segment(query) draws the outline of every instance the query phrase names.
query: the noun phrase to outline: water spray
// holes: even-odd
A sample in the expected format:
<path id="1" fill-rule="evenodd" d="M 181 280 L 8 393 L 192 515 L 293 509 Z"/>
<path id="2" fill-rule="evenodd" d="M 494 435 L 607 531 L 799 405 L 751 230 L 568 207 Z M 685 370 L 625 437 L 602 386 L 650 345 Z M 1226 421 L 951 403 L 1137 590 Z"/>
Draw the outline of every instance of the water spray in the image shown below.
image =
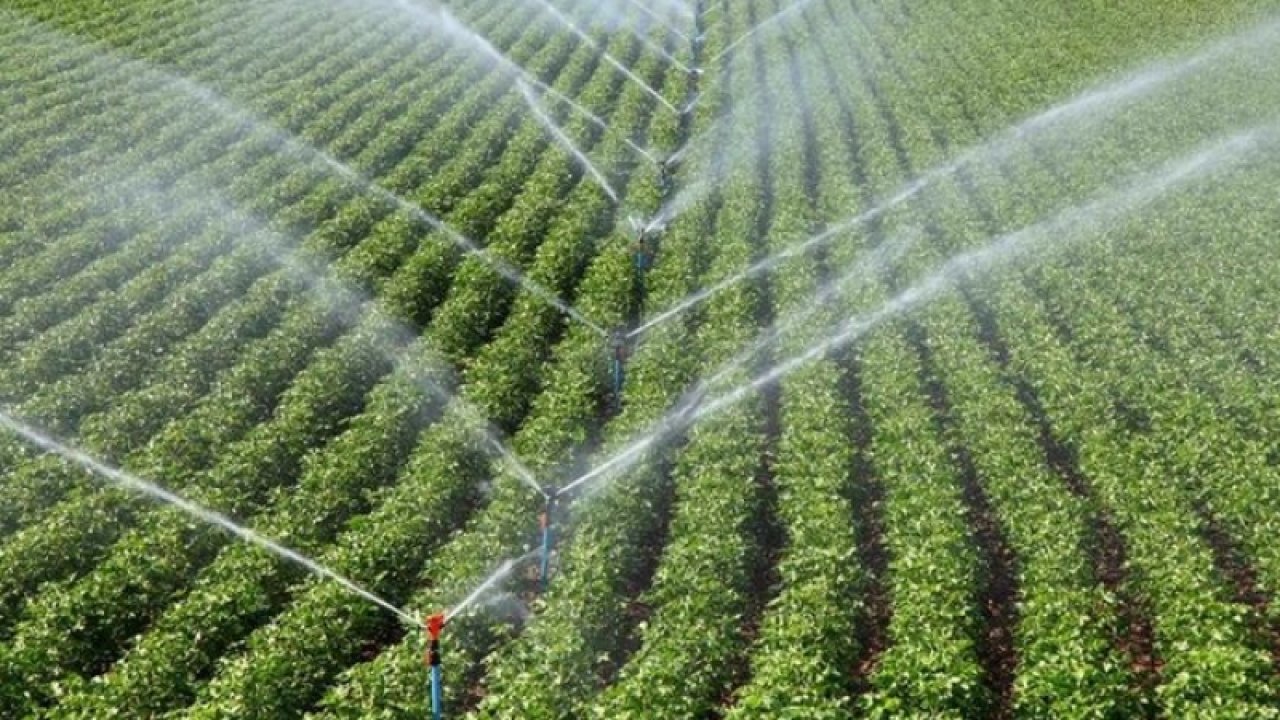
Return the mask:
<path id="1" fill-rule="evenodd" d="M 712 59 L 713 63 L 718 61 L 727 56 L 748 39 L 771 26 L 776 24 L 810 4 L 813 0 L 796 0 L 796 1 L 762 21 L 733 41 L 723 50 Z"/>
<path id="2" fill-rule="evenodd" d="M 1211 143 L 1149 174 L 1139 176 L 1118 195 L 1071 208 L 1050 219 L 1002 236 L 987 245 L 956 255 L 931 274 L 869 312 L 850 318 L 833 329 L 831 335 L 743 384 L 711 397 L 711 382 L 701 381 L 679 406 L 620 451 L 561 488 L 560 493 L 575 492 L 581 498 L 598 491 L 610 480 L 637 464 L 644 454 L 695 424 L 731 408 L 748 397 L 837 348 L 848 346 L 884 323 L 931 302 L 961 280 L 1019 262 L 1054 240 L 1060 245 L 1078 241 L 1085 232 L 1095 231 L 1156 201 L 1169 192 L 1211 174 L 1244 163 L 1260 149 L 1280 144 L 1280 125 L 1244 131 L 1219 142 Z"/>
<path id="3" fill-rule="evenodd" d="M 225 515 L 211 510 L 160 486 L 105 463 L 76 448 L 62 442 L 0 410 L 0 427 L 6 428 L 44 451 L 56 454 L 94 474 L 101 476 L 128 490 L 149 496 L 206 523 L 220 528 L 241 540 L 257 546 L 282 559 L 299 565 L 314 575 L 333 581 L 352 593 L 382 608 L 412 626 L 419 625 L 418 618 L 375 594 L 346 577 L 289 547 L 238 524 Z"/>
<path id="4" fill-rule="evenodd" d="M 532 83 L 533 86 L 538 87 L 544 92 L 544 96 L 560 102 L 597 127 L 608 133 L 613 133 L 614 129 L 600 117 L 550 87 L 536 83 Z M 656 165 L 659 161 L 653 154 L 639 145 L 633 139 L 622 137 L 622 142 L 632 151 L 646 160 Z M 522 92 L 522 96 L 536 113 L 542 105 L 531 104 L 531 96 Z M 527 79 L 521 79 L 517 81 L 529 84 Z M 537 99 L 535 95 L 532 99 L 536 102 Z"/>
<path id="5" fill-rule="evenodd" d="M 603 174 L 590 160 L 555 123 L 542 109 L 531 87 L 521 79 L 517 79 L 517 85 L 538 120 L 563 148 L 568 151 L 589 174 L 612 201 L 616 205 L 619 201 L 619 196 Z"/>
<path id="6" fill-rule="evenodd" d="M 440 30 L 466 42 L 504 70 L 541 91 L 548 97 L 566 105 L 607 132 L 612 132 L 612 128 L 600 117 L 570 97 L 532 74 L 500 51 L 484 37 L 442 7 L 426 8 L 405 0 L 388 0 L 405 12 L 421 26 L 429 30 Z M 634 150 L 653 162 L 653 156 L 627 139 L 627 144 Z"/>
<path id="7" fill-rule="evenodd" d="M 690 40 L 689 36 L 676 28 L 669 23 L 662 17 L 639 0 L 624 0 L 628 3 L 637 8 L 657 22 L 665 29 L 686 41 Z"/>
<path id="8" fill-rule="evenodd" d="M 669 194 L 673 186 L 673 174 L 676 166 L 672 163 L 670 158 L 658 162 L 658 168 L 660 189 L 664 197 Z M 640 228 L 642 236 L 645 228 Z"/>
<path id="9" fill-rule="evenodd" d="M 628 333 L 628 337 L 636 337 L 690 310 L 729 288 L 767 273 L 784 261 L 802 254 L 827 243 L 842 233 L 851 231 L 876 219 L 917 195 L 925 186 L 925 181 L 918 180 L 891 198 L 853 217 L 837 223 L 818 234 L 763 258 L 736 274 L 691 294 L 668 309 L 658 314 Z M 665 219 L 661 214 L 650 223 L 650 227 L 661 228 Z"/>
<path id="10" fill-rule="evenodd" d="M 644 91 L 648 95 L 674 113 L 679 114 L 679 110 L 656 90 L 637 75 L 629 68 L 620 62 L 610 53 L 551 4 L 545 0 L 533 0 L 541 6 L 569 31 L 598 53 L 604 61 Z"/>

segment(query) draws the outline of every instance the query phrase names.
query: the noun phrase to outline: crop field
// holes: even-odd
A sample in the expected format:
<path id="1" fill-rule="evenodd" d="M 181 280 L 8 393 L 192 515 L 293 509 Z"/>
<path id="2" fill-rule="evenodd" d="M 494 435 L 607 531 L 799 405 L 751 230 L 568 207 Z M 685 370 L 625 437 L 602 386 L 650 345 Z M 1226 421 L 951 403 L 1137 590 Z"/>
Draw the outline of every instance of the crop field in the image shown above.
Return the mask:
<path id="1" fill-rule="evenodd" d="M 548 719 L 1280 719 L 1280 1 L 1236 0 L 0 0 L 0 720 Z"/>

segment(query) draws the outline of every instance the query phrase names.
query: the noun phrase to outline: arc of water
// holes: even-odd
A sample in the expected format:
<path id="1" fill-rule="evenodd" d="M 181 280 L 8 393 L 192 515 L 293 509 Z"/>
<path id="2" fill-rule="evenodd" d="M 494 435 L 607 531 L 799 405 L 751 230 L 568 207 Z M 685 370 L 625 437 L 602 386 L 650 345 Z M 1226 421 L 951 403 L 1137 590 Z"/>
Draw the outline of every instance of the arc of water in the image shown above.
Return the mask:
<path id="1" fill-rule="evenodd" d="M 1250 159 L 1261 147 L 1275 145 L 1280 138 L 1280 128 L 1274 125 L 1242 132 L 1221 141 L 1210 143 L 1154 172 L 1140 175 L 1117 194 L 1063 212 L 1050 219 L 1003 236 L 986 245 L 954 257 L 931 274 L 872 311 L 841 323 L 832 335 L 769 369 L 742 385 L 706 400 L 709 384 L 700 382 L 686 401 L 619 452 L 564 486 L 566 491 L 590 489 L 632 467 L 648 451 L 696 423 L 723 412 L 758 391 L 832 351 L 856 341 L 881 324 L 930 302 L 963 278 L 1015 262 L 1047 241 L 1061 238 L 1063 243 L 1077 241 L 1084 230 L 1095 229 L 1147 206 L 1173 190 L 1209 174 L 1219 172 Z"/>
<path id="2" fill-rule="evenodd" d="M 691 42 L 691 38 L 670 24 L 661 16 L 638 0 L 624 0 L 629 4 L 637 8 L 660 24 L 664 28 L 687 42 Z"/>
<path id="3" fill-rule="evenodd" d="M 598 43 L 546 0 L 532 0 L 549 13 L 569 31 L 590 47 L 598 52 L 603 60 L 625 77 L 633 82 L 656 101 L 679 116 L 680 110 L 630 69 L 620 62 Z"/>
<path id="4" fill-rule="evenodd" d="M 546 129 L 577 161 L 589 174 L 616 205 L 619 203 L 619 196 L 604 176 L 589 159 L 555 123 L 544 111 L 530 87 L 522 80 L 517 80 L 517 84 L 526 101 L 539 121 Z"/>
<path id="5" fill-rule="evenodd" d="M 501 563 L 496 570 L 487 577 L 462 600 L 450 608 L 445 613 L 445 621 L 448 622 L 473 605 L 487 593 L 508 577 L 521 564 L 531 559 L 540 553 L 540 549 L 535 549 L 517 558 L 507 560 Z"/>
<path id="6" fill-rule="evenodd" d="M 387 0 L 403 11 L 427 29 L 439 29 L 465 40 L 473 47 L 504 70 L 543 92 L 546 96 L 566 105 L 608 133 L 614 131 L 603 119 L 570 97 L 534 76 L 501 52 L 486 39 L 442 7 L 428 9 L 414 4 L 406 0 Z M 625 143 L 633 150 L 652 162 L 657 162 L 652 155 L 629 139 L 624 139 Z"/>
<path id="7" fill-rule="evenodd" d="M 375 299 L 364 291 L 353 287 L 332 276 L 323 261 L 312 261 L 277 243 L 272 243 L 266 249 L 276 261 L 288 271 L 302 278 L 307 286 L 315 288 L 323 295 L 336 298 L 345 306 L 369 308 L 379 322 L 391 326 L 400 337 L 412 339 L 414 332 L 397 320 L 385 315 L 377 308 Z M 511 447 L 501 440 L 501 435 L 471 402 L 426 377 L 416 379 L 419 387 L 448 405 L 469 423 L 469 430 L 499 457 L 506 461 L 508 468 L 520 479 L 541 494 L 546 494 L 532 472 L 519 458 Z M 396 368 L 421 366 L 418 356 L 430 350 L 423 338 L 414 341 L 410 349 L 383 354 Z M 448 366 L 441 360 L 430 368 L 444 371 Z"/>
<path id="8" fill-rule="evenodd" d="M 713 64 L 728 55 L 748 39 L 771 26 L 776 24 L 802 9 L 814 0 L 794 0 L 796 1 L 761 22 L 735 39 L 711 60 Z"/>
<path id="9" fill-rule="evenodd" d="M 538 87 L 545 95 L 564 104 L 579 115 L 606 132 L 613 132 L 613 128 L 601 118 L 566 96 L 547 85 L 537 82 L 531 82 L 529 77 L 519 77 L 516 81 L 532 87 Z M 621 139 L 627 147 L 646 160 L 656 165 L 660 162 L 654 155 L 629 138 Z M 530 96 L 522 94 L 528 104 Z M 531 109 L 536 112 L 537 108 L 531 105 Z"/>
<path id="10" fill-rule="evenodd" d="M 676 57 L 661 46 L 644 36 L 637 30 L 633 28 L 632 31 L 633 36 L 646 47 L 659 56 L 665 61 L 687 74 L 696 72 L 695 70 L 681 61 Z"/>
<path id="11" fill-rule="evenodd" d="M 644 453 L 662 441 L 675 429 L 667 426 L 659 426 L 659 428 L 633 442 L 617 453 L 591 470 L 568 483 L 560 489 L 561 493 L 567 495 L 590 483 L 594 482 L 626 469 L 633 465 Z"/>
<path id="12" fill-rule="evenodd" d="M 977 162 L 986 160 L 997 162 L 1013 153 L 1018 144 L 1064 124 L 1083 121 L 1085 127 L 1098 124 L 1119 112 L 1124 106 L 1161 89 L 1215 60 L 1268 43 L 1275 43 L 1280 32 L 1280 19 L 1274 19 L 1259 26 L 1220 41 L 1186 59 L 1173 63 L 1156 63 L 1028 118 L 989 140 L 963 152 L 952 161 L 926 172 L 885 201 L 858 216 L 842 221 L 815 237 L 773 256 L 761 260 L 739 274 L 691 295 L 632 331 L 634 337 L 687 311 L 736 284 L 756 277 L 786 258 L 827 242 L 834 236 L 875 219 L 918 194 L 933 184 Z M 660 228 L 712 186 L 709 182 L 691 184 L 650 221 L 649 229 Z"/>
<path id="13" fill-rule="evenodd" d="M 852 218 L 841 222 L 806 240 L 791 246 L 758 261 L 742 271 L 694 293 L 670 308 L 660 313 L 631 331 L 629 337 L 638 336 L 693 308 L 729 288 L 746 281 L 760 276 L 769 271 L 785 260 L 799 255 L 827 242 L 841 234 L 874 220 L 912 197 L 923 189 L 925 183 L 917 181 L 891 198 Z"/>
<path id="14" fill-rule="evenodd" d="M 132 491 L 150 496 L 202 521 L 216 526 L 244 541 L 255 545 L 283 559 L 301 566 L 309 572 L 337 583 L 350 592 L 386 610 L 411 626 L 420 626 L 420 622 L 415 616 L 373 593 L 343 575 L 288 547 L 238 524 L 223 514 L 213 511 L 171 491 L 98 460 L 79 449 L 52 437 L 0 410 L 0 425 L 41 449 L 61 456 L 95 474 L 106 478 L 117 485 Z"/>
<path id="15" fill-rule="evenodd" d="M 474 428 L 472 432 L 482 439 L 497 455 L 507 462 L 508 469 L 518 478 L 538 494 L 547 497 L 547 493 L 531 470 L 522 462 L 511 447 L 500 440 L 500 432 L 470 403 L 458 396 L 457 401 L 457 408 L 467 422 L 471 423 Z"/>
<path id="16" fill-rule="evenodd" d="M 670 165 L 674 166 L 682 162 L 689 153 L 691 151 L 693 140 L 689 138 L 679 149 L 672 153 L 666 158 L 666 162 Z"/>
<path id="17" fill-rule="evenodd" d="M 344 179 L 441 233 L 451 242 L 468 254 L 475 255 L 506 280 L 516 285 L 602 336 L 608 336 L 606 331 L 548 289 L 524 275 L 521 271 L 490 252 L 419 206 L 384 188 L 322 150 L 307 144 L 281 128 L 236 105 L 212 89 L 185 77 L 175 75 L 137 59 L 118 59 L 124 69 L 154 76 L 166 86 L 184 93 L 228 119 L 265 134 L 272 143 L 287 154 L 317 162 Z"/>
<path id="18" fill-rule="evenodd" d="M 713 387 L 718 385 L 731 373 L 743 367 L 762 352 L 776 343 L 790 331 L 808 321 L 830 302 L 863 283 L 869 282 L 873 273 L 894 263 L 919 241 L 923 234 L 917 229 L 911 229 L 871 250 L 852 264 L 841 277 L 818 291 L 812 299 L 801 310 L 780 319 L 749 347 L 729 360 L 711 376 L 700 383 L 701 387 Z"/>
<path id="19" fill-rule="evenodd" d="M 530 278 L 513 265 L 495 256 L 486 248 L 480 246 L 445 222 L 415 204 L 367 179 L 348 166 L 317 149 L 309 148 L 310 152 L 337 173 L 405 213 L 441 233 L 452 243 L 467 254 L 475 256 L 506 280 L 558 310 L 563 314 L 603 336 L 607 336 L 607 331 L 549 289 Z M 616 193 L 610 196 L 617 202 Z"/>
<path id="20" fill-rule="evenodd" d="M 1240 163 L 1263 144 L 1274 144 L 1277 130 L 1273 127 L 1249 130 L 1203 148 L 1150 174 L 1145 174 L 1118 195 L 1068 210 L 1049 220 L 1005 235 L 984 247 L 963 253 L 946 262 L 940 269 L 867 314 L 850 319 L 841 325 L 835 334 L 762 374 L 748 383 L 713 400 L 694 414 L 691 422 L 713 415 L 735 404 L 753 392 L 771 384 L 833 350 L 855 341 L 886 321 L 911 311 L 935 299 L 958 281 L 975 273 L 1011 264 L 1049 239 L 1064 238 L 1063 245 L 1081 236 L 1081 230 L 1095 230 L 1123 216 L 1145 207 L 1174 189 L 1206 175 Z"/>

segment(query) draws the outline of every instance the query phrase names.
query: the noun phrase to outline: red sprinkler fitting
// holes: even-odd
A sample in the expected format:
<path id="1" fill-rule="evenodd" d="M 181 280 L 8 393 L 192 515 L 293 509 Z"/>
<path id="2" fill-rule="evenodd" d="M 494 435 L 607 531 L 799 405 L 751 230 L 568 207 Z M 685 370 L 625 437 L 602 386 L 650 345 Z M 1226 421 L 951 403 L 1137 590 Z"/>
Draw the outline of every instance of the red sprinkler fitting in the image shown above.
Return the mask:
<path id="1" fill-rule="evenodd" d="M 429 637 L 433 641 L 438 641 L 446 622 L 445 613 L 441 612 L 430 616 L 426 619 L 425 627 Z"/>

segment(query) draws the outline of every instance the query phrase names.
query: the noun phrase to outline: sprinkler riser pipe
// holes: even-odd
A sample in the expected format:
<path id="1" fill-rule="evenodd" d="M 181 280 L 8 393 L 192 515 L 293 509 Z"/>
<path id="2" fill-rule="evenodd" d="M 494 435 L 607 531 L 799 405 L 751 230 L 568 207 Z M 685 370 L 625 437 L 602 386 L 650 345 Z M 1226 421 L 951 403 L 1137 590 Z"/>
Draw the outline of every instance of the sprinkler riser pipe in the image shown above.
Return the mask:
<path id="1" fill-rule="evenodd" d="M 426 618 L 423 624 L 428 640 L 428 650 L 426 659 L 429 670 L 430 688 L 430 695 L 432 710 L 432 716 L 434 720 L 442 720 L 443 714 L 443 684 L 442 661 L 439 638 L 447 622 L 446 612 L 442 611 Z"/>
<path id="2" fill-rule="evenodd" d="M 443 720 L 443 678 L 442 669 L 438 652 L 433 651 L 432 665 L 430 669 L 431 677 L 431 698 L 432 714 L 433 720 Z"/>
<path id="3" fill-rule="evenodd" d="M 542 548 L 540 562 L 540 588 L 542 592 L 546 591 L 549 579 L 549 564 L 551 551 L 553 540 L 553 532 L 549 522 L 543 527 Z"/>
<path id="4" fill-rule="evenodd" d="M 624 382 L 624 364 L 627 354 L 627 330 L 623 326 L 615 329 L 610 337 L 609 349 L 611 351 L 613 390 L 615 404 L 620 404 L 621 393 Z"/>

